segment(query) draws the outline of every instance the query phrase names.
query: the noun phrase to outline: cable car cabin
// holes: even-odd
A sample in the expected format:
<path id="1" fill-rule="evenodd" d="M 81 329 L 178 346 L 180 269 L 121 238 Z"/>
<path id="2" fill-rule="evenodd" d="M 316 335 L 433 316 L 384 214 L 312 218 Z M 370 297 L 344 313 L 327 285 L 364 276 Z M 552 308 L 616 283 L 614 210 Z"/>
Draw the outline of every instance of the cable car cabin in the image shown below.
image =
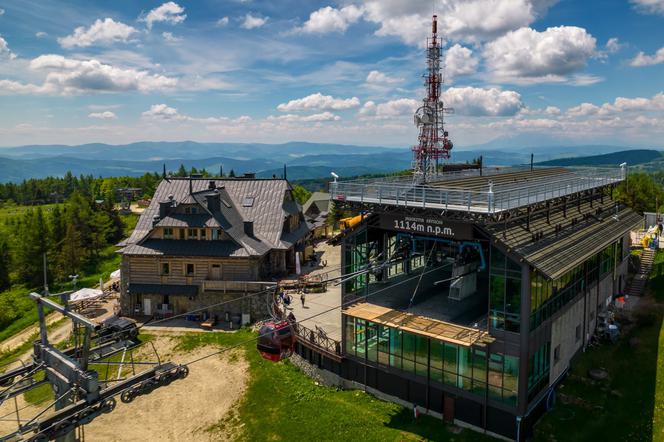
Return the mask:
<path id="1" fill-rule="evenodd" d="M 288 357 L 294 352 L 295 338 L 293 329 L 288 321 L 268 321 L 259 329 L 259 335 L 257 344 L 257 348 L 263 358 L 275 362 Z"/>

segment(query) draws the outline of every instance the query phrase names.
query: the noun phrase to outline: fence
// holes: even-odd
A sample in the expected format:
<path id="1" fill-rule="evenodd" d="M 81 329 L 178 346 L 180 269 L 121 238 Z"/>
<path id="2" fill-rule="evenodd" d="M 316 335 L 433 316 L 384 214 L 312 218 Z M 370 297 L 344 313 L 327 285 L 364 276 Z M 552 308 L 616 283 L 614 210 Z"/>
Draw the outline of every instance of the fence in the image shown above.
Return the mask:
<path id="1" fill-rule="evenodd" d="M 435 187 L 414 183 L 411 176 L 410 182 L 402 177 L 390 178 L 383 180 L 362 180 L 330 183 L 331 199 L 339 201 L 348 201 L 410 207 L 431 208 L 491 214 L 529 205 L 595 188 L 617 183 L 625 179 L 625 169 L 578 169 L 562 175 L 557 179 L 546 178 L 527 182 L 503 184 L 494 186 L 488 183 L 486 190 L 471 190 L 460 187 L 445 186 L 444 181 L 467 176 L 479 176 L 479 171 L 464 171 L 449 173 L 436 179 Z M 488 176 L 505 173 L 505 170 L 495 171 L 486 170 L 482 176 Z"/>

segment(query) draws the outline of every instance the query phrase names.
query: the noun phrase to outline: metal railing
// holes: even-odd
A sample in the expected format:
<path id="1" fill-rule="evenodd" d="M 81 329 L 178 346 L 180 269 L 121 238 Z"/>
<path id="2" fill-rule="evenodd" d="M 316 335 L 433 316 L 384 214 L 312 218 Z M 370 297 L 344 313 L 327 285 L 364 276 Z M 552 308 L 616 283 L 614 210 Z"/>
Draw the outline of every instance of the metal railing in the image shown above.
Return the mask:
<path id="1" fill-rule="evenodd" d="M 294 326 L 295 331 L 299 341 L 300 342 L 305 345 L 313 346 L 319 349 L 336 356 L 342 356 L 341 346 L 341 342 L 328 337 L 322 329 L 318 328 L 318 330 L 312 330 L 297 322 Z"/>
<path id="2" fill-rule="evenodd" d="M 331 200 L 348 201 L 410 207 L 430 208 L 491 214 L 537 203 L 591 189 L 619 182 L 625 179 L 626 173 L 624 168 L 603 169 L 588 168 L 586 169 L 569 169 L 568 173 L 561 174 L 557 179 L 550 176 L 534 179 L 530 181 L 496 185 L 488 184 L 486 190 L 479 191 L 444 185 L 441 182 L 464 177 L 479 176 L 479 170 L 468 170 L 443 174 L 435 180 L 429 180 L 434 186 L 414 183 L 412 177 L 398 177 L 374 180 L 362 180 L 330 183 Z M 481 176 L 492 176 L 506 173 L 506 169 L 485 169 Z M 518 168 L 509 168 L 509 172 L 518 171 Z"/>
<path id="3" fill-rule="evenodd" d="M 276 282 L 254 281 L 238 281 L 216 280 L 203 280 L 201 287 L 203 291 L 242 292 L 246 293 L 260 291 L 267 289 L 276 285 Z"/>

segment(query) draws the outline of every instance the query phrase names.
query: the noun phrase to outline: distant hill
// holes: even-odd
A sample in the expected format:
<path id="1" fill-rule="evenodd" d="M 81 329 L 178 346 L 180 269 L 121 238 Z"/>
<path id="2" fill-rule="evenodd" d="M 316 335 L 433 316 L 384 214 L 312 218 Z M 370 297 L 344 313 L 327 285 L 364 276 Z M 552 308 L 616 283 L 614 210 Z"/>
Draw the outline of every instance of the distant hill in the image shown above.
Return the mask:
<path id="1" fill-rule="evenodd" d="M 318 143 L 294 142 L 279 144 L 245 143 L 201 143 L 190 141 L 177 142 L 141 142 L 124 145 L 112 145 L 97 143 L 76 146 L 56 145 L 36 145 L 0 148 L 0 182 L 19 182 L 26 179 L 50 176 L 62 176 L 69 171 L 76 175 L 111 176 L 138 176 L 148 172 L 162 172 L 164 163 L 168 171 L 176 171 L 182 163 L 187 169 L 194 167 L 218 174 L 220 167 L 227 173 L 232 169 L 236 173 L 254 172 L 263 177 L 282 176 L 283 164 L 287 164 L 289 179 L 305 179 L 328 178 L 332 170 L 344 177 L 391 172 L 411 168 L 412 154 L 410 149 Z M 644 163 L 657 170 L 662 164 L 653 162 L 659 152 L 652 150 L 622 150 L 607 155 L 606 149 L 616 149 L 615 146 L 565 146 L 546 148 L 495 149 L 487 147 L 468 150 L 454 148 L 451 162 L 470 162 L 482 155 L 485 166 L 506 166 L 530 163 L 530 152 L 535 153 L 535 160 L 545 164 L 590 165 L 618 164 L 626 160 L 631 165 Z M 599 153 L 597 161 L 578 156 Z"/>
<path id="2" fill-rule="evenodd" d="M 624 162 L 631 166 L 640 165 L 663 159 L 662 151 L 642 149 L 635 150 L 628 150 L 599 155 L 556 159 L 537 163 L 538 165 L 551 166 L 616 166 Z"/>

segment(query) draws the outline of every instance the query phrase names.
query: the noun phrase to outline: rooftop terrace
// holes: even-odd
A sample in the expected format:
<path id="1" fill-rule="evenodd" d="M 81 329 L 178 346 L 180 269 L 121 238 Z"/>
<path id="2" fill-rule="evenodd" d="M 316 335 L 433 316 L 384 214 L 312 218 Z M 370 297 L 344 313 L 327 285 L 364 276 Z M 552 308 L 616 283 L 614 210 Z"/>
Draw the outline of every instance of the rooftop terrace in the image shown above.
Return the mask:
<path id="1" fill-rule="evenodd" d="M 533 168 L 488 168 L 442 173 L 425 183 L 417 183 L 412 175 L 374 179 L 333 182 L 330 186 L 331 196 L 334 200 L 395 206 L 438 209 L 485 214 L 496 214 L 500 212 L 530 205 L 592 189 L 618 183 L 625 179 L 626 170 L 622 168 Z"/>

